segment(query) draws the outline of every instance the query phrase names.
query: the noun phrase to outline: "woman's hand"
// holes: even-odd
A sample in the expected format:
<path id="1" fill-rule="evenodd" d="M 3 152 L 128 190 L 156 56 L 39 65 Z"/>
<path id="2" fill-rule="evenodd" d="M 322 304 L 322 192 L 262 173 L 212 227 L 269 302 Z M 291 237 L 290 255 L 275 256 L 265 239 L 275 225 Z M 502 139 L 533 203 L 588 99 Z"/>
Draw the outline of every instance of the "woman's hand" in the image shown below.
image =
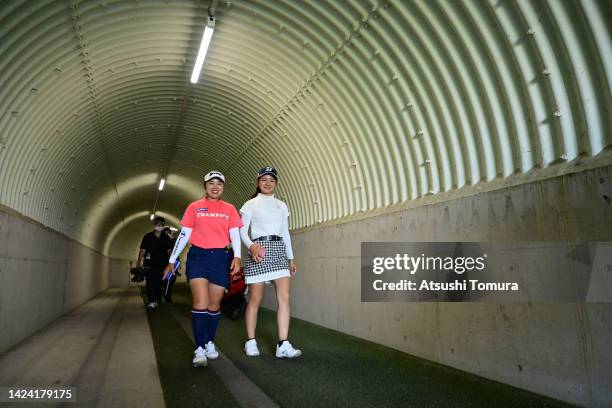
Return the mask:
<path id="1" fill-rule="evenodd" d="M 230 270 L 230 275 L 234 275 L 240 271 L 240 266 L 241 268 L 240 262 L 240 258 L 236 257 L 234 257 L 231 263 Z"/>
<path id="2" fill-rule="evenodd" d="M 163 272 L 162 277 L 167 276 L 165 275 L 169 272 L 171 272 L 173 273 L 174 268 L 174 264 L 172 263 L 168 263 L 168 264 L 165 268 Z"/>
<path id="3" fill-rule="evenodd" d="M 292 276 L 294 276 L 295 275 L 297 271 L 297 267 L 296 263 L 294 259 L 291 259 L 289 262 L 289 269 Z"/>
<path id="4" fill-rule="evenodd" d="M 255 262 L 261 262 L 263 258 L 265 250 L 262 246 L 256 243 L 254 243 L 250 246 L 249 250 Z"/>

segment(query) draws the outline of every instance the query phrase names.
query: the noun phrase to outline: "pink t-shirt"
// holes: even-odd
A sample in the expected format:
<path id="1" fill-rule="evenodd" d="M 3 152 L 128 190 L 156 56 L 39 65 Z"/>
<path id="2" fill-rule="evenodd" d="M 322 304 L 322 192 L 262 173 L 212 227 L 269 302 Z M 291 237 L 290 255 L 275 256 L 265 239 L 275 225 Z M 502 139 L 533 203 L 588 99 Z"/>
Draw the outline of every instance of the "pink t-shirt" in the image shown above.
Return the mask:
<path id="1" fill-rule="evenodd" d="M 221 248 L 225 247 L 230 243 L 229 230 L 236 227 L 242 227 L 243 223 L 237 211 L 233 205 L 222 200 L 214 201 L 204 198 L 193 202 L 188 206 L 181 221 L 181 225 L 188 228 L 192 228 L 190 239 L 191 244 L 201 248 Z"/>

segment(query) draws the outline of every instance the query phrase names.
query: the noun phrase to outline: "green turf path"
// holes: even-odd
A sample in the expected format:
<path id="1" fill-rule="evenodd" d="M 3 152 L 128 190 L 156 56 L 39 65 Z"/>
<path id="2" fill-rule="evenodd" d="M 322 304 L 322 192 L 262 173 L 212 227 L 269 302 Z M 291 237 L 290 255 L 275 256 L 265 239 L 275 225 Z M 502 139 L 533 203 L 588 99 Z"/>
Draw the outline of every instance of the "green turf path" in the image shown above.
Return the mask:
<path id="1" fill-rule="evenodd" d="M 191 365 L 194 347 L 193 343 L 170 313 L 169 308 L 162 306 L 156 310 L 147 312 L 150 327 L 153 339 L 159 374 L 165 401 L 167 408 L 210 407 L 239 407 L 234 398 L 214 371 L 205 367 L 196 368 Z"/>
<path id="2" fill-rule="evenodd" d="M 409 355 L 383 346 L 294 318 L 291 324 L 290 339 L 295 346 L 303 350 L 303 356 L 294 360 L 281 360 L 274 357 L 276 338 L 275 313 L 262 309 L 259 314 L 258 339 L 261 356 L 254 358 L 245 357 L 243 350 L 245 338 L 244 320 L 234 321 L 224 317 L 219 326 L 216 342 L 221 351 L 262 390 L 282 407 L 333 407 L 337 406 L 372 407 L 566 407 L 570 405 Z M 162 305 L 159 310 L 149 313 L 149 320 L 153 334 L 163 389 L 168 406 L 201 406 L 204 400 L 207 406 L 235 406 L 235 401 L 210 368 L 194 369 L 190 364 L 193 345 L 166 309 L 172 306 L 190 318 L 190 295 L 185 285 L 176 285 L 173 306 Z"/>

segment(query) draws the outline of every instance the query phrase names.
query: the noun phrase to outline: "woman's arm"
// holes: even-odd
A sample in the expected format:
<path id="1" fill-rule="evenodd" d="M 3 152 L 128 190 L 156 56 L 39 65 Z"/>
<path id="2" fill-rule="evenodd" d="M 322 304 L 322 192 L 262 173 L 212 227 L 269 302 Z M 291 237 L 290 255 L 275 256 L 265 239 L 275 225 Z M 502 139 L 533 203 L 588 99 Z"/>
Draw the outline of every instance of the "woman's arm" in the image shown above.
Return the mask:
<path id="1" fill-rule="evenodd" d="M 288 259 L 291 260 L 294 258 L 289 230 L 288 227 L 288 217 L 284 217 L 281 230 L 281 236 L 285 245 L 286 249 L 286 254 Z"/>
<path id="2" fill-rule="evenodd" d="M 188 242 L 192 232 L 192 228 L 182 227 L 182 228 L 177 238 L 171 255 L 168 263 L 174 264 L 181 253 L 184 249 Z"/>
<path id="3" fill-rule="evenodd" d="M 241 244 L 239 228 L 235 227 L 230 229 L 229 232 L 231 243 L 235 258 L 241 258 Z"/>
<path id="4" fill-rule="evenodd" d="M 248 213 L 242 213 L 242 219 L 243 225 L 240 229 L 240 236 L 242 240 L 247 248 L 250 248 L 253 243 L 250 239 L 248 233 L 251 221 L 252 215 Z"/>
<path id="5" fill-rule="evenodd" d="M 260 262 L 263 258 L 263 248 L 257 243 L 252 241 L 249 236 L 248 233 L 252 217 L 252 214 L 247 213 L 243 212 L 242 215 L 243 226 L 240 229 L 240 235 L 245 245 L 249 250 L 255 262 Z"/>

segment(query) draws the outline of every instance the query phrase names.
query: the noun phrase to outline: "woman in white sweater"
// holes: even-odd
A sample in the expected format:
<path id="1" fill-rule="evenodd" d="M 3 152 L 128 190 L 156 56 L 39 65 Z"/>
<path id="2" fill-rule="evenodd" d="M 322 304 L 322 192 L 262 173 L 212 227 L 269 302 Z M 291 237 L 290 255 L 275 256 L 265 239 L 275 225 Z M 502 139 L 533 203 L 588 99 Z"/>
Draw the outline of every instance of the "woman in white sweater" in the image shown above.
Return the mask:
<path id="1" fill-rule="evenodd" d="M 278 335 L 279 341 L 276 348 L 276 358 L 293 358 L 301 355 L 301 351 L 294 348 L 288 340 L 288 336 L 290 316 L 290 277 L 296 274 L 297 268 L 293 255 L 288 227 L 288 220 L 289 212 L 285 203 L 274 197 L 274 191 L 278 178 L 277 171 L 272 167 L 264 167 L 259 171 L 257 181 L 257 193 L 239 209 L 242 216 L 243 225 L 240 229 L 241 238 L 249 250 L 249 254 L 245 262 L 245 276 L 246 282 L 249 286 L 249 299 L 246 311 L 246 327 L 248 340 L 245 344 L 245 353 L 249 356 L 259 356 L 259 351 L 255 337 L 258 310 L 264 293 L 264 283 L 271 280 L 275 286 L 278 304 L 277 317 Z"/>

